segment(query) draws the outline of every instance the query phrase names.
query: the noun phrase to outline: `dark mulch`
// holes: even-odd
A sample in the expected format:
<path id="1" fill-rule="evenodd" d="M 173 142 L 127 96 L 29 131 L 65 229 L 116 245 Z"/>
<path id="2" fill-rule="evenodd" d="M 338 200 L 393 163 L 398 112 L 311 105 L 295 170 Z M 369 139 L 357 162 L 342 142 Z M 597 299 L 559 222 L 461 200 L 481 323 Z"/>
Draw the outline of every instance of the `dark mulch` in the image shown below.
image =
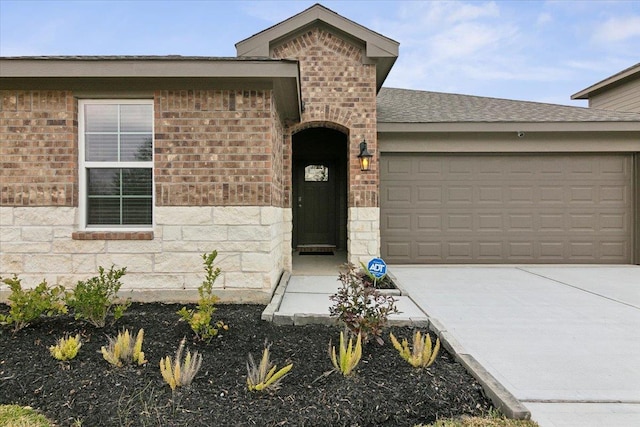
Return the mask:
<path id="1" fill-rule="evenodd" d="M 115 325 L 101 330 L 66 316 L 46 319 L 13 335 L 5 328 L 0 330 L 0 404 L 13 403 L 37 408 L 59 425 L 66 426 L 79 419 L 83 426 L 246 426 L 250 425 L 265 426 L 405 426 L 433 422 L 436 418 L 484 413 L 491 407 L 479 384 L 443 350 L 434 365 L 426 370 L 416 370 L 401 359 L 389 343 L 381 346 L 374 343 L 366 345 L 362 361 L 352 379 L 336 373 L 325 375 L 332 367 L 327 351 L 329 340 L 338 341 L 339 328 L 324 326 L 277 326 L 259 319 L 264 306 L 248 305 L 221 305 L 216 314 L 231 327 L 209 343 L 194 342 L 190 328 L 175 315 L 180 305 L 134 304 Z M 160 357 L 173 356 L 180 340 L 188 336 L 188 347 L 204 354 L 203 365 L 193 384 L 173 394 L 162 380 L 158 365 Z M 281 366 L 290 361 L 294 364 L 292 371 L 282 382 L 282 388 L 272 393 L 251 393 L 246 388 L 246 358 L 251 351 L 258 360 L 266 338 L 270 343 L 274 362 Z M 115 336 L 121 328 L 130 328 L 134 334 L 140 327 L 145 329 L 144 350 L 148 363 L 142 367 L 131 366 L 118 369 L 108 364 L 98 351 L 107 342 L 106 335 Z M 49 355 L 48 347 L 66 333 L 73 334 L 80 332 L 84 343 L 78 356 L 70 362 L 59 362 Z M 408 328 L 391 328 L 395 335 L 408 337 L 412 331 Z"/>

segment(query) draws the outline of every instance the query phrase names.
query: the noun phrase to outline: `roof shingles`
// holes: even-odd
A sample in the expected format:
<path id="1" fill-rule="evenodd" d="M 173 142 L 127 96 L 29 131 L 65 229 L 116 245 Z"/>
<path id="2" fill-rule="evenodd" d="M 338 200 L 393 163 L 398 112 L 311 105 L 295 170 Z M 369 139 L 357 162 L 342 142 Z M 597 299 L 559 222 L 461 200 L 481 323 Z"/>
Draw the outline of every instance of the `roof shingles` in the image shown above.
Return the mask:
<path id="1" fill-rule="evenodd" d="M 465 95 L 392 88 L 382 88 L 377 97 L 377 119 L 379 123 L 486 123 L 499 122 L 503 123 L 540 122 L 640 122 L 640 114 L 619 112 L 541 103 Z"/>

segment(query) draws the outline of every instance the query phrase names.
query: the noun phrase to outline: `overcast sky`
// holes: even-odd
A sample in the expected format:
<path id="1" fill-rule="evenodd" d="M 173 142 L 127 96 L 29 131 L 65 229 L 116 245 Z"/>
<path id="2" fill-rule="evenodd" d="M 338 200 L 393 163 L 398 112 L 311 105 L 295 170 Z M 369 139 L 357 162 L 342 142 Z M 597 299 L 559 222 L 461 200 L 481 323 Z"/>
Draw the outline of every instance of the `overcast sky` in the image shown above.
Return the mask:
<path id="1" fill-rule="evenodd" d="M 400 43 L 400 55 L 384 86 L 584 106 L 584 102 L 570 100 L 570 95 L 640 61 L 640 0 L 611 1 L 374 1 L 325 1 L 321 3 L 339 14 Z M 231 57 L 236 55 L 234 44 L 313 5 L 317 1 L 100 1 L 0 0 L 0 56 L 45 55 L 165 55 L 170 54 Z"/>

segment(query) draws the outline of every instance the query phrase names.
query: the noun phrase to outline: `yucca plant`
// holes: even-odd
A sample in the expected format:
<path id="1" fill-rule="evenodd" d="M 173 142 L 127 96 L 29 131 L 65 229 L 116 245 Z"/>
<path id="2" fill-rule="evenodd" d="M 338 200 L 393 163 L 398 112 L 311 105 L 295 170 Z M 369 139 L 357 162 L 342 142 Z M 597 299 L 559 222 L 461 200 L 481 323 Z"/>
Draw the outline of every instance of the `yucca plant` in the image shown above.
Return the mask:
<path id="1" fill-rule="evenodd" d="M 277 366 L 270 361 L 270 345 L 265 345 L 259 366 L 258 364 L 257 366 L 252 356 L 249 352 L 247 366 L 247 386 L 250 391 L 261 391 L 269 389 L 277 389 L 281 380 L 291 369 L 294 364 L 290 364 L 277 371 Z"/>
<path id="2" fill-rule="evenodd" d="M 186 339 L 183 337 L 176 352 L 174 361 L 168 356 L 160 360 L 160 371 L 165 382 L 170 386 L 173 392 L 178 387 L 187 386 L 192 382 L 200 368 L 202 363 L 202 356 L 196 351 L 192 354 L 188 350 L 183 362 L 181 361 Z"/>
<path id="3" fill-rule="evenodd" d="M 60 338 L 57 343 L 49 348 L 51 355 L 56 359 L 62 361 L 70 360 L 76 357 L 79 350 L 82 345 L 79 333 L 74 337 L 68 337 Z"/>
<path id="4" fill-rule="evenodd" d="M 362 339 L 361 334 L 357 335 L 355 346 L 353 344 L 351 336 L 349 339 L 348 344 L 345 344 L 344 333 L 341 331 L 340 336 L 339 357 L 337 356 L 335 347 L 329 344 L 329 354 L 334 367 L 345 376 L 351 375 L 359 363 L 362 355 Z"/>
<path id="5" fill-rule="evenodd" d="M 143 329 L 140 329 L 134 342 L 128 329 L 118 334 L 117 338 L 108 337 L 109 341 L 108 347 L 103 346 L 101 349 L 104 359 L 113 365 L 119 367 L 132 362 L 136 362 L 139 366 L 147 362 L 144 358 L 144 353 L 142 350 L 142 346 L 144 334 Z"/>
<path id="6" fill-rule="evenodd" d="M 429 334 L 427 332 L 423 337 L 420 331 L 415 331 L 413 337 L 413 349 L 410 348 L 407 339 L 403 339 L 401 344 L 391 332 L 390 334 L 390 338 L 394 347 L 399 353 L 401 357 L 414 367 L 419 368 L 426 368 L 433 364 L 436 358 L 440 348 L 440 342 L 438 338 L 436 338 L 435 346 L 432 346 L 432 342 Z"/>

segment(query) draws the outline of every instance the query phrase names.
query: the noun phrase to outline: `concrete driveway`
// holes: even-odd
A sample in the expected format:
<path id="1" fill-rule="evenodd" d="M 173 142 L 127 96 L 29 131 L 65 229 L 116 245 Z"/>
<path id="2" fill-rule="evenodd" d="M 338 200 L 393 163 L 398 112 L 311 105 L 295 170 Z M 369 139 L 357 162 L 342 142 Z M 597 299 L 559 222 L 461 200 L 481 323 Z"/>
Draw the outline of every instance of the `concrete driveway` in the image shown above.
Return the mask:
<path id="1" fill-rule="evenodd" d="M 543 427 L 640 426 L 640 266 L 491 266 L 487 267 L 391 266 L 390 271 L 415 302 L 431 317 L 437 319 L 450 334 L 517 398 L 531 411 L 533 419 Z"/>

